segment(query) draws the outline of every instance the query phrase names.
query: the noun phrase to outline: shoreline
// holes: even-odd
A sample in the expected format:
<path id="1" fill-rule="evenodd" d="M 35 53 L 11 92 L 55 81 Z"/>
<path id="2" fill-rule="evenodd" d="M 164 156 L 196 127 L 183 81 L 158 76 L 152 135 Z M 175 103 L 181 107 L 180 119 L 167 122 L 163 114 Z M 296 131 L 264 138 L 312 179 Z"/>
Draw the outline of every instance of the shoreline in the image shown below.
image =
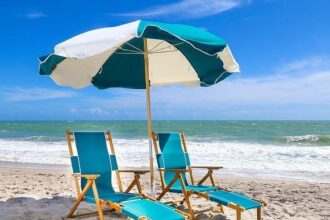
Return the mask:
<path id="1" fill-rule="evenodd" d="M 311 183 L 330 184 L 330 180 L 328 181 L 301 179 L 297 177 L 292 177 L 292 178 L 281 176 L 277 176 L 265 175 L 254 173 L 256 175 L 250 174 L 246 174 L 230 171 L 232 170 L 221 169 L 223 170 L 216 171 L 215 175 L 216 175 L 222 178 L 229 179 L 248 179 L 261 180 L 278 181 L 301 182 Z M 0 170 L 4 168 L 15 169 L 30 169 L 44 171 L 50 170 L 63 171 L 71 172 L 71 165 L 57 164 L 48 164 L 30 163 L 18 162 L 4 161 L 0 161 Z M 127 167 L 123 166 L 122 169 L 148 169 L 148 167 L 135 167 L 131 166 L 131 167 L 127 166 Z M 204 170 L 194 170 L 194 175 L 203 175 Z M 155 175 L 157 175 L 157 169 L 155 169 Z"/>
<path id="2" fill-rule="evenodd" d="M 54 164 L 48 164 L 30 163 L 18 162 L 4 161 L 0 161 L 0 169 L 5 168 L 11 168 L 24 169 L 28 169 L 53 170 L 67 170 L 71 169 L 71 167 L 70 165 Z"/>

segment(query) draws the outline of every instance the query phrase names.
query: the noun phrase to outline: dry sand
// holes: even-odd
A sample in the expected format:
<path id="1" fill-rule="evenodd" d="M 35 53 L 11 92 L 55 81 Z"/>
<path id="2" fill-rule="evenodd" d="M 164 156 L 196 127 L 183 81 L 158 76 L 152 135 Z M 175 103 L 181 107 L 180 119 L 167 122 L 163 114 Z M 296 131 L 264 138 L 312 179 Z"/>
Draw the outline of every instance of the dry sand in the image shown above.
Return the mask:
<path id="1" fill-rule="evenodd" d="M 4 167 L 0 169 L 0 220 L 15 219 L 24 219 L 28 220 L 43 219 L 65 219 L 66 214 L 75 200 L 75 196 L 74 187 L 70 172 L 64 169 L 50 168 L 46 169 L 28 168 L 14 168 Z M 239 191 L 263 200 L 267 201 L 269 205 L 263 209 L 263 215 L 264 219 L 297 219 L 326 220 L 330 219 L 330 183 L 314 183 L 284 180 L 255 179 L 249 178 L 223 177 L 218 174 L 215 176 L 222 179 L 218 182 L 221 186 L 229 189 Z M 235 219 L 235 214 L 233 210 L 225 208 L 225 216 L 215 212 L 208 212 L 199 216 L 199 219 Z M 196 199 L 193 203 L 195 208 L 200 209 L 210 207 L 215 204 L 201 199 Z M 95 206 L 83 202 L 77 213 L 82 213 L 96 210 Z M 245 211 L 243 214 L 243 219 L 256 219 L 256 211 Z M 106 219 L 126 219 L 118 214 L 106 213 Z M 147 183 L 149 176 L 147 175 L 141 179 L 145 192 L 149 189 Z M 127 175 L 123 177 L 123 183 L 127 186 L 129 180 L 131 180 L 131 176 Z M 77 218 L 85 220 L 97 219 L 96 215 Z M 165 199 L 170 199 L 177 198 L 177 194 L 172 194 Z M 159 185 L 157 187 L 159 193 Z"/>

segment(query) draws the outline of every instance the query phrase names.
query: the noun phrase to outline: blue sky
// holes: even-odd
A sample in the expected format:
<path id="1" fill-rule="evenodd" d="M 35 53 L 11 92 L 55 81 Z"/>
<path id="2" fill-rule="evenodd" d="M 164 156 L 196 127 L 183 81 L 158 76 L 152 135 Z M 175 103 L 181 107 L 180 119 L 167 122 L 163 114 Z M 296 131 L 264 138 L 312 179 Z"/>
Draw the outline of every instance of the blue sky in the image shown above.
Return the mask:
<path id="1" fill-rule="evenodd" d="M 194 0 L 159 1 L 146 0 L 139 4 L 135 1 L 66 1 L 62 0 L 52 1 L 14 1 L 0 2 L 0 25 L 1 29 L 0 40 L 0 120 L 75 120 L 84 119 L 88 120 L 115 119 L 145 119 L 145 92 L 141 90 L 114 89 L 100 90 L 90 87 L 81 90 L 59 87 L 48 77 L 38 75 L 38 57 L 50 53 L 55 45 L 73 36 L 92 29 L 118 25 L 140 19 L 145 19 L 165 22 L 189 24 L 203 28 L 220 36 L 228 41 L 234 55 L 241 67 L 241 73 L 233 75 L 221 83 L 209 88 L 188 89 L 177 87 L 152 88 L 152 111 L 154 119 L 296 119 L 330 119 L 330 16 L 329 11 L 330 1 L 318 0 Z"/>

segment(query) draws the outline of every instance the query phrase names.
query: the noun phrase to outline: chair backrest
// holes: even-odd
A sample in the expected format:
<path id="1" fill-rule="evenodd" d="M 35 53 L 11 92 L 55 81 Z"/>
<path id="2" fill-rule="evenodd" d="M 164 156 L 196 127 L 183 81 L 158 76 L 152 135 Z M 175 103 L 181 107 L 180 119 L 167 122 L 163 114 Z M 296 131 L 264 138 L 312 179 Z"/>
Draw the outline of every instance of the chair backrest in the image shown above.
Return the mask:
<path id="1" fill-rule="evenodd" d="M 69 150 L 71 159 L 72 168 L 74 173 L 87 174 L 98 174 L 101 176 L 96 179 L 96 183 L 100 196 L 109 193 L 115 192 L 112 186 L 112 171 L 117 171 L 118 167 L 115 155 L 113 149 L 111 137 L 110 132 L 67 132 L 68 138 L 70 142 L 69 146 Z M 76 151 L 77 149 L 77 155 L 73 155 L 71 141 L 75 140 Z M 86 184 L 86 179 L 81 177 L 81 189 L 83 189 Z M 111 156 L 108 151 L 107 140 L 108 139 L 111 145 Z M 92 188 L 86 194 L 86 196 L 94 197 L 93 196 Z M 73 138 L 70 138 L 72 134 Z M 78 188 L 77 190 L 79 195 Z"/>
<path id="2" fill-rule="evenodd" d="M 157 133 L 159 134 L 154 133 L 153 137 L 154 141 L 154 145 L 155 149 L 158 168 L 171 169 L 190 169 L 190 160 L 185 146 L 182 145 L 186 144 L 182 141 L 183 133 Z M 174 172 L 168 172 L 164 171 L 161 180 L 167 185 L 173 178 L 175 174 Z M 183 176 L 185 184 L 188 185 L 188 183 L 185 174 Z M 173 186 L 180 186 L 180 182 L 176 181 Z M 158 140 L 158 146 L 156 145 Z M 159 147 L 160 153 L 158 150 Z M 162 171 L 161 174 L 162 176 Z"/>

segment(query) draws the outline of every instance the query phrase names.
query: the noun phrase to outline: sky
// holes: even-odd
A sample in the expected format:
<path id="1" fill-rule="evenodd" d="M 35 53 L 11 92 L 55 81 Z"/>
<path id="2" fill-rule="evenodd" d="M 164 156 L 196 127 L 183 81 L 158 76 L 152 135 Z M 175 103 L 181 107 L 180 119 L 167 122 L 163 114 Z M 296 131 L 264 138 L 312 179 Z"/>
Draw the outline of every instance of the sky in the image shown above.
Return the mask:
<path id="1" fill-rule="evenodd" d="M 71 37 L 92 29 L 114 26 L 141 19 L 172 23 L 181 23 L 196 26 L 218 35 L 227 40 L 234 55 L 240 66 L 241 72 L 233 74 L 224 81 L 212 87 L 189 89 L 176 86 L 152 88 L 152 118 L 162 120 L 300 120 L 330 120 L 330 1 L 322 0 L 184 0 L 158 1 L 153 0 L 135 1 L 111 1 L 107 0 L 81 1 L 43 1 L 39 0 L 23 1 L 25 0 L 0 1 L 0 120 L 146 120 L 145 90 L 116 89 L 98 90 L 92 86 L 78 90 L 58 86 L 49 77 L 38 75 L 38 57 L 51 53 L 55 45 Z"/>

